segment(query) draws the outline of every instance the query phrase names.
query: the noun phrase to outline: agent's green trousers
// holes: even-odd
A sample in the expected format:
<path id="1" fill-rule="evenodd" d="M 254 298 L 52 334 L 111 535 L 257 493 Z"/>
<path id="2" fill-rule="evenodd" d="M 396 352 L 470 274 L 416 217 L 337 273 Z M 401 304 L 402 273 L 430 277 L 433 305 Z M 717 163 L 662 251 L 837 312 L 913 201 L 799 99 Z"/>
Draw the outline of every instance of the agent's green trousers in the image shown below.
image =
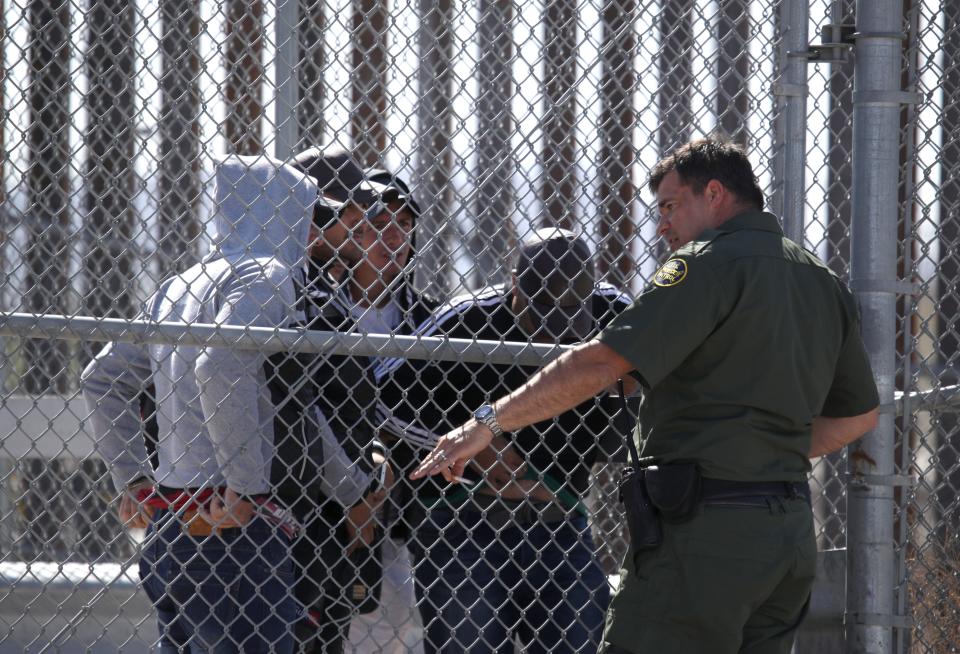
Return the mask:
<path id="1" fill-rule="evenodd" d="M 815 572 L 816 548 L 811 510 L 804 499 L 770 498 L 766 507 L 704 506 L 692 520 L 678 525 L 664 524 L 664 541 L 657 550 L 627 554 L 618 591 L 608 609 L 601 653 L 610 654 L 790 654 L 795 632 L 805 614 Z"/>

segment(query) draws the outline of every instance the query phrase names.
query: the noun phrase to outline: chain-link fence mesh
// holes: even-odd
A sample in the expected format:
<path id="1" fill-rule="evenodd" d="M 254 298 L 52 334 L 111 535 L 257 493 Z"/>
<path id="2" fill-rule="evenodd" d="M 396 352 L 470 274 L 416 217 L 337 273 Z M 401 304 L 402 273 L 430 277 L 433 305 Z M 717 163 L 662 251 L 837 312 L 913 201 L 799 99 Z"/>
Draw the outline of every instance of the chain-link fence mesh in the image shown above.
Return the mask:
<path id="1" fill-rule="evenodd" d="M 919 102 L 903 120 L 906 173 L 901 232 L 906 236 L 901 252 L 904 276 L 917 284 L 916 293 L 904 302 L 899 338 L 905 353 L 900 372 L 905 385 L 913 391 L 934 391 L 937 395 L 957 384 L 956 367 L 958 334 L 957 315 L 957 198 L 953 172 L 957 163 L 955 98 L 959 90 L 954 50 L 960 37 L 957 7 L 922 3 L 913 5 L 908 24 L 910 37 L 905 68 L 908 88 L 919 93 Z M 901 472 L 912 477 L 916 485 L 903 489 L 898 527 L 904 565 L 906 592 L 900 592 L 914 623 L 912 652 L 953 652 L 960 636 L 956 614 L 958 604 L 957 487 L 956 410 L 948 404 L 933 402 L 926 411 L 908 413 L 897 434 L 902 454 Z"/>
<path id="2" fill-rule="evenodd" d="M 400 479 L 434 438 L 527 377 L 542 351 L 520 361 L 483 341 L 576 340 L 593 334 L 642 289 L 665 254 L 645 176 L 659 157 L 690 138 L 719 129 L 745 145 L 773 210 L 799 223 L 805 244 L 845 279 L 850 277 L 852 208 L 856 2 L 843 0 L 809 2 L 577 0 L 388 3 L 381 0 L 0 1 L 2 128 L 0 132 L 0 310 L 55 318 L 45 326 L 6 319 L 0 362 L 0 649 L 146 649 L 167 638 L 216 628 L 190 609 L 218 588 L 269 606 L 277 585 L 297 583 L 309 640 L 346 640 L 360 651 L 414 651 L 437 624 L 497 649 L 503 640 L 525 650 L 535 640 L 552 651 L 589 642 L 604 613 L 607 575 L 615 575 L 626 548 L 615 490 L 628 421 L 618 400 L 610 395 L 523 436 L 486 473 L 501 495 L 410 484 Z M 904 88 L 921 95 L 903 110 L 901 173 L 900 274 L 917 286 L 898 303 L 898 389 L 908 393 L 955 385 L 957 277 L 952 164 L 955 123 L 957 10 L 927 1 L 905 3 Z M 907 397 L 897 430 L 897 578 L 888 581 L 916 628 L 898 630 L 900 651 L 955 651 L 958 629 L 955 412 L 942 403 L 933 412 Z M 301 526 L 294 576 L 278 568 L 240 576 L 251 588 L 230 587 L 224 569 L 245 563 L 240 553 L 178 550 L 171 529 L 199 536 L 210 517 L 193 489 L 241 479 L 252 496 L 273 483 Z M 570 311 L 535 324 L 510 291 L 522 246 L 546 227 L 574 232 L 589 255 L 536 273 L 573 287 L 592 264 L 596 286 Z M 816 460 L 811 480 L 821 549 L 847 545 L 846 455 Z M 219 322 L 255 327 L 469 339 L 458 356 L 394 339 L 326 344 L 260 334 L 204 331 L 194 325 Z M 152 531 L 127 529 L 118 521 L 115 485 L 143 474 L 160 479 Z M 788 108 L 805 96 L 804 169 L 793 170 Z M 807 17 L 811 41 L 835 44 L 812 51 L 791 49 L 791 7 Z M 397 480 L 390 494 L 377 490 L 379 439 Z M 244 436 L 270 433 L 284 469 L 270 463 Z M 149 607 L 163 579 L 184 591 L 174 607 Z M 283 162 L 316 145 L 325 149 L 288 167 L 224 155 L 266 155 Z M 317 181 L 341 220 L 327 222 L 311 204 Z M 785 70 L 800 54 L 808 61 L 806 87 L 788 83 Z M 802 184 L 802 215 L 790 217 L 790 187 Z M 324 236 L 307 254 L 307 230 L 314 220 Z M 515 455 L 522 479 L 496 478 Z M 136 318 L 185 324 L 163 332 Z M 268 629 L 236 627 L 239 633 L 269 639 Z"/>

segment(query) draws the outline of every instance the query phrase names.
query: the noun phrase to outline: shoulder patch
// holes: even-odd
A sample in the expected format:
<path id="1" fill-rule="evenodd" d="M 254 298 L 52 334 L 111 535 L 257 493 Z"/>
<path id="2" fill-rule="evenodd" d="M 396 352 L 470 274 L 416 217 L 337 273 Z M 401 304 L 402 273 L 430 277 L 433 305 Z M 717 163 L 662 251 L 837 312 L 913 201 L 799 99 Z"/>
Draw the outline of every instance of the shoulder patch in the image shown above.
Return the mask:
<path id="1" fill-rule="evenodd" d="M 687 263 L 681 259 L 671 259 L 662 265 L 655 275 L 653 281 L 656 286 L 663 287 L 668 287 L 676 285 L 682 282 L 687 275 L 688 270 Z"/>

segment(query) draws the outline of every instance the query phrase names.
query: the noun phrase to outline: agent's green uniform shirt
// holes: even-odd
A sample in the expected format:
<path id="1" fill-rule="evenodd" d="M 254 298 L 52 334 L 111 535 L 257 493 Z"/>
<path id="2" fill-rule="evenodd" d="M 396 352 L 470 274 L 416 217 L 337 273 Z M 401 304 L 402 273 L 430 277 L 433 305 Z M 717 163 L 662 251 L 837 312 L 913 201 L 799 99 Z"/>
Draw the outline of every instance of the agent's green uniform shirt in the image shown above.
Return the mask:
<path id="1" fill-rule="evenodd" d="M 632 363 L 645 389 L 639 415 L 638 436 L 644 455 L 663 462 L 697 460 L 705 478 L 751 481 L 804 481 L 809 470 L 810 439 L 813 416 L 846 417 L 865 413 L 878 405 L 877 391 L 859 333 L 859 317 L 854 297 L 838 277 L 810 253 L 784 237 L 775 215 L 748 210 L 677 251 L 656 273 L 652 285 L 599 335 L 599 339 Z"/>

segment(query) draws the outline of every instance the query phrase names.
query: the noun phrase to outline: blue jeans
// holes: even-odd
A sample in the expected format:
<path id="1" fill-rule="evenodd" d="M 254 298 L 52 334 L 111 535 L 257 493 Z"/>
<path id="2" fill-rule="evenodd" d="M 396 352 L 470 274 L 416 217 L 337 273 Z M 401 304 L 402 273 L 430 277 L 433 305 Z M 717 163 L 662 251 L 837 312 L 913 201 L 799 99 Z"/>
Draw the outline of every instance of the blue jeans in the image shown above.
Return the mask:
<path id="1" fill-rule="evenodd" d="M 258 517 L 243 528 L 226 529 L 207 537 L 193 537 L 185 532 L 181 521 L 166 510 L 157 510 L 149 530 L 139 565 L 143 587 L 156 608 L 160 630 L 159 651 L 163 654 L 178 652 L 222 654 L 264 652 L 293 652 L 293 626 L 300 613 L 293 595 L 294 575 L 289 537 Z"/>
<path id="2" fill-rule="evenodd" d="M 565 522 L 550 524 L 510 525 L 497 532 L 478 512 L 442 510 L 432 510 L 417 532 L 411 547 L 416 557 L 415 573 L 418 603 L 426 630 L 425 652 L 452 654 L 477 653 L 514 653 L 513 637 L 520 639 L 521 651 L 535 653 L 597 652 L 609 597 L 608 582 L 594 555 L 594 548 L 586 518 L 578 517 Z"/>

